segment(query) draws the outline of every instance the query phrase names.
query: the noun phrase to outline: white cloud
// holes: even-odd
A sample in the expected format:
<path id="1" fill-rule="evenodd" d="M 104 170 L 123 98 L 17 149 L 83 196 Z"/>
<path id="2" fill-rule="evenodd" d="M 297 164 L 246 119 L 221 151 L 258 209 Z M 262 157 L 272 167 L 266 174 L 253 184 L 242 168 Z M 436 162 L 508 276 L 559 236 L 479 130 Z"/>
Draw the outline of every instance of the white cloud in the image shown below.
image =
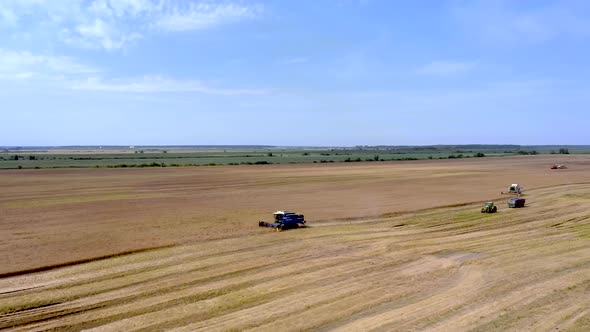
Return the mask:
<path id="1" fill-rule="evenodd" d="M 158 76 L 145 76 L 145 77 L 133 80 L 113 80 L 105 81 L 97 77 L 93 77 L 83 81 L 72 82 L 70 88 L 77 90 L 95 91 L 123 93 L 135 93 L 139 94 L 146 93 L 193 92 L 198 93 L 220 95 L 263 95 L 271 92 L 263 89 L 238 89 L 216 88 L 208 86 L 199 81 L 189 80 L 178 80 L 170 79 Z"/>
<path id="2" fill-rule="evenodd" d="M 185 7 L 170 7 L 165 9 L 165 13 L 156 18 L 155 22 L 155 26 L 164 30 L 174 31 L 198 30 L 215 26 L 224 23 L 230 23 L 244 19 L 253 18 L 259 14 L 260 10 L 260 6 L 254 6 L 250 7 L 231 3 L 223 4 L 201 3 L 192 3 Z"/>
<path id="3" fill-rule="evenodd" d="M 417 72 L 418 74 L 427 75 L 452 75 L 465 73 L 471 71 L 478 65 L 474 62 L 462 62 L 440 61 L 433 61 L 418 69 Z"/>
<path id="4" fill-rule="evenodd" d="M 95 68 L 78 63 L 69 57 L 59 56 L 35 55 L 29 52 L 6 50 L 0 49 L 0 77 L 5 78 L 22 79 L 26 79 L 34 77 L 53 77 L 65 75 L 80 75 L 100 72 Z"/>
<path id="5" fill-rule="evenodd" d="M 493 1 L 470 1 L 454 7 L 452 11 L 453 17 L 464 26 L 465 31 L 474 32 L 485 41 L 499 42 L 524 45 L 541 43 L 550 41 L 560 37 L 590 37 L 590 23 L 582 13 L 588 13 L 590 7 L 586 1 L 565 3 L 558 1 L 554 4 L 544 4 L 540 2 L 533 2 L 526 8 L 522 7 L 520 2 Z"/>
<path id="6" fill-rule="evenodd" d="M 256 4 L 248 5 L 241 2 L 203 0 L 194 2 L 167 0 L 98 0 L 86 1 L 64 0 L 57 1 L 41 0 L 3 0 L 0 4 L 0 24 L 13 29 L 20 33 L 24 33 L 37 29 L 43 29 L 45 33 L 53 31 L 57 39 L 70 45 L 85 48 L 113 50 L 124 48 L 143 36 L 154 31 L 183 31 L 208 29 L 219 25 L 233 23 L 258 17 L 262 11 L 262 6 Z"/>
<path id="7" fill-rule="evenodd" d="M 120 18 L 127 17 L 137 17 L 144 13 L 157 10 L 158 4 L 152 1 L 148 0 L 95 0 L 90 5 L 90 10 L 94 12 L 99 16 L 115 16 Z"/>
<path id="8" fill-rule="evenodd" d="M 125 47 L 135 41 L 142 38 L 142 35 L 136 32 L 122 33 L 106 22 L 98 18 L 91 22 L 85 23 L 77 25 L 74 29 L 63 29 L 60 34 L 62 41 L 67 44 L 84 48 L 95 49 L 103 48 L 106 50 L 120 49 Z"/>
<path id="9" fill-rule="evenodd" d="M 66 19 L 80 16 L 81 2 L 78 0 L 61 0 L 57 1 L 45 0 L 2 0 L 0 3 L 0 15 L 3 19 L 1 22 L 10 24 L 15 27 L 21 26 L 27 27 L 31 23 L 56 23 L 65 21 Z M 3 22 L 6 17 L 10 18 L 10 22 Z M 32 22 L 24 22 L 29 20 Z"/>
<path id="10" fill-rule="evenodd" d="M 0 49 L 0 80 L 6 82 L 26 81 L 27 84 L 40 84 L 40 86 L 71 90 L 139 94 L 162 93 L 180 93 L 184 92 L 214 95 L 263 95 L 270 94 L 271 90 L 263 89 L 223 88 L 214 87 L 197 80 L 180 80 L 157 76 L 148 76 L 127 79 L 105 78 L 104 72 L 96 68 L 79 63 L 70 57 L 33 54 L 25 51 L 16 51 Z"/>
<path id="11" fill-rule="evenodd" d="M 18 23 L 18 18 L 16 14 L 9 8 L 5 8 L 0 6 L 0 26 L 4 25 L 7 26 L 14 26 Z"/>

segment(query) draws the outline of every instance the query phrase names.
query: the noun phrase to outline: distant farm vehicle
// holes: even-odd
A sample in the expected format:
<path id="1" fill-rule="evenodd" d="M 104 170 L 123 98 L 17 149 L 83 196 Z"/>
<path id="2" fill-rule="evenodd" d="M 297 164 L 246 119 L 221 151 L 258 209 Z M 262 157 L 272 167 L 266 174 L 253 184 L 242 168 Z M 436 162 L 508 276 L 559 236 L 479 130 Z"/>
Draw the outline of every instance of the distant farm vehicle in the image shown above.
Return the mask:
<path id="1" fill-rule="evenodd" d="M 501 194 L 520 195 L 521 195 L 523 191 L 523 187 L 517 184 L 511 184 L 508 191 L 506 192 L 501 192 Z"/>
<path id="2" fill-rule="evenodd" d="M 567 166 L 566 166 L 562 164 L 559 164 L 551 166 L 551 169 L 567 169 Z"/>
<path id="3" fill-rule="evenodd" d="M 519 198 L 512 198 L 508 200 L 508 207 L 511 208 L 520 208 L 525 206 L 525 199 L 523 198 L 517 197 Z"/>
<path id="4" fill-rule="evenodd" d="M 274 214 L 274 222 L 271 223 L 263 221 L 259 221 L 259 227 L 269 227 L 274 228 L 278 231 L 281 231 L 294 228 L 298 228 L 305 225 L 306 222 L 303 214 L 298 214 L 293 212 L 285 211 L 276 211 Z"/>
<path id="5" fill-rule="evenodd" d="M 496 213 L 497 211 L 497 206 L 495 206 L 493 202 L 486 202 L 482 208 L 481 209 L 481 213 Z"/>

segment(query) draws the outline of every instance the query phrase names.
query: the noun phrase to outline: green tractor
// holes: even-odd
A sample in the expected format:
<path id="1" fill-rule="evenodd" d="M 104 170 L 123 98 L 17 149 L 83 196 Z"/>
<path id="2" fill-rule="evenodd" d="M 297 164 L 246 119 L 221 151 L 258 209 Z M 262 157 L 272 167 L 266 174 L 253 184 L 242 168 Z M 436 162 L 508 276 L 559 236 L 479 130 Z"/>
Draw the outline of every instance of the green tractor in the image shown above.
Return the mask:
<path id="1" fill-rule="evenodd" d="M 496 213 L 497 211 L 497 206 L 495 206 L 493 202 L 486 202 L 482 208 L 481 209 L 481 213 Z"/>

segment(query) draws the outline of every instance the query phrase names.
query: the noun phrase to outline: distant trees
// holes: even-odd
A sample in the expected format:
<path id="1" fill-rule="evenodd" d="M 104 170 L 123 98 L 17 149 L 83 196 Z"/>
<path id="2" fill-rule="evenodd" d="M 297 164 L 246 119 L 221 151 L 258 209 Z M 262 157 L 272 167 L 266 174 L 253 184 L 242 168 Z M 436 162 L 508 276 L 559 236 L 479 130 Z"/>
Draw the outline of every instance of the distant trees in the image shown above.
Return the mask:
<path id="1" fill-rule="evenodd" d="M 529 151 L 522 150 L 520 150 L 516 152 L 520 155 L 536 155 L 539 153 L 535 150 Z"/>
<path id="2" fill-rule="evenodd" d="M 349 156 L 348 158 L 343 161 L 346 162 L 360 162 L 363 160 L 359 157 L 355 159 L 351 159 Z"/>
<path id="3" fill-rule="evenodd" d="M 569 150 L 566 148 L 560 148 L 559 150 L 559 154 L 569 154 Z"/>
<path id="4" fill-rule="evenodd" d="M 479 153 L 476 153 L 472 156 L 480 158 L 481 157 L 485 157 L 485 154 L 481 152 L 477 152 Z"/>

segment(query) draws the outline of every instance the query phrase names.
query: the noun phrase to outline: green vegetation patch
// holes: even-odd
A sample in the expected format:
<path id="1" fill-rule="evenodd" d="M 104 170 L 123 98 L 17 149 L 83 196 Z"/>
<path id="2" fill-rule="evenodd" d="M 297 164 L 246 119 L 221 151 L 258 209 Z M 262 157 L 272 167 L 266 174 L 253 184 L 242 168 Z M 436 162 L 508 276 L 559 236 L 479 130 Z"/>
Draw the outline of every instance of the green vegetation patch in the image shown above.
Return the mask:
<path id="1" fill-rule="evenodd" d="M 478 210 L 473 210 L 475 211 L 466 211 L 457 213 L 453 215 L 452 220 L 454 222 L 460 222 L 475 221 L 483 219 L 488 219 L 492 218 L 497 214 L 491 213 L 482 213 Z"/>
<path id="2" fill-rule="evenodd" d="M 82 151 L 72 150 L 65 153 L 54 153 L 52 149 L 28 151 L 23 149 L 5 150 L 0 153 L 0 169 L 80 168 L 98 167 L 119 168 L 203 166 L 234 165 L 256 165 L 302 163 L 368 162 L 401 161 L 433 159 L 454 159 L 512 155 L 518 154 L 520 150 L 515 146 L 441 146 L 421 147 L 359 146 L 357 147 L 325 148 L 287 148 L 269 147 L 265 148 L 205 149 L 201 151 L 177 149 L 167 150 L 157 149 L 151 150 L 131 148 L 112 151 L 101 149 L 86 149 Z"/>
<path id="3" fill-rule="evenodd" d="M 583 193 L 581 194 L 566 194 L 562 196 L 562 197 L 570 199 L 590 199 L 590 193 Z"/>
<path id="4" fill-rule="evenodd" d="M 586 332 L 590 330 L 590 314 L 587 314 L 579 318 L 574 322 L 573 326 L 569 327 L 563 331 L 568 332 Z"/>
<path id="5" fill-rule="evenodd" d="M 19 311 L 30 310 L 45 307 L 62 303 L 63 301 L 58 300 L 54 299 L 49 299 L 47 300 L 42 300 L 32 301 L 27 303 L 21 304 L 8 304 L 0 306 L 0 314 L 6 314 L 13 313 Z"/>
<path id="6" fill-rule="evenodd" d="M 590 226 L 589 219 L 587 219 L 585 223 L 578 224 L 572 227 L 572 230 L 576 232 L 578 236 L 583 237 L 581 238 L 586 238 L 590 239 Z"/>

